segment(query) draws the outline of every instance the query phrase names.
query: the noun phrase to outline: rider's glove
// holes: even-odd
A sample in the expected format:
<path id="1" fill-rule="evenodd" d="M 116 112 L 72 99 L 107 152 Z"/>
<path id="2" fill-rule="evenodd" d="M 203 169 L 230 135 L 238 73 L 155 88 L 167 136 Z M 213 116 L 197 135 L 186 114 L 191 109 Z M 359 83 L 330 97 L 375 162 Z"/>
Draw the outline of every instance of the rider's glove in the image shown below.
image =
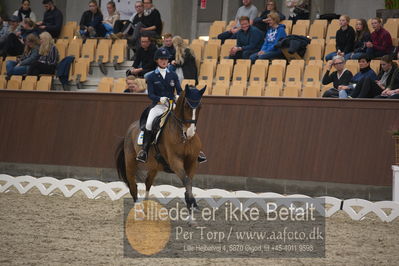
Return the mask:
<path id="1" fill-rule="evenodd" d="M 168 102 L 168 98 L 166 97 L 161 97 L 160 99 L 160 103 L 165 104 Z"/>
<path id="2" fill-rule="evenodd" d="M 179 98 L 179 95 L 176 95 L 175 98 L 175 102 L 177 102 Z"/>

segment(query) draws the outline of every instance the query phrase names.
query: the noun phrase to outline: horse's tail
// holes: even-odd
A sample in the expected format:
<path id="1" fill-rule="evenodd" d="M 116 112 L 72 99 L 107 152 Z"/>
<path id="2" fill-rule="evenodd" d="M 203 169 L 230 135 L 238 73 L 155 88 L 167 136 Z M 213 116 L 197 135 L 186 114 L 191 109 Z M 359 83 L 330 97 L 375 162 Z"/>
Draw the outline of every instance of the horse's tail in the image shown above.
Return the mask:
<path id="1" fill-rule="evenodd" d="M 116 168 L 118 173 L 119 179 L 123 181 L 129 186 L 129 185 L 126 173 L 125 159 L 124 144 L 124 139 L 122 139 L 118 145 L 115 152 L 116 164 Z"/>

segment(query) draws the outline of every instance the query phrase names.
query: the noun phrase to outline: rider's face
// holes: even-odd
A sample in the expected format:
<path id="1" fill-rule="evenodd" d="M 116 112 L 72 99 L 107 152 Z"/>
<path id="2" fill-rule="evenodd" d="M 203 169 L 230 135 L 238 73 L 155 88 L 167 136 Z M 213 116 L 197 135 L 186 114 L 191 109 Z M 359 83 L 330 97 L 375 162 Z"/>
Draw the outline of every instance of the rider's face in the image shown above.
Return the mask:
<path id="1" fill-rule="evenodd" d="M 162 58 L 158 59 L 157 58 L 157 63 L 160 68 L 166 68 L 168 64 L 168 59 Z"/>

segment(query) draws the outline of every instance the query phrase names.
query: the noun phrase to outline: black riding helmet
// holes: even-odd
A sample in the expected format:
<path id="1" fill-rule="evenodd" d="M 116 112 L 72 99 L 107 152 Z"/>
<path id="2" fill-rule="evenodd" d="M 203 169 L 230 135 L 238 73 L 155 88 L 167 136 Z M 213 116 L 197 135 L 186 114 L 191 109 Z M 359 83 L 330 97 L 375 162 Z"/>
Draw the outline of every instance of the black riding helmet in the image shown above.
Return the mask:
<path id="1" fill-rule="evenodd" d="M 170 54 L 168 50 L 164 48 L 160 48 L 155 52 L 154 59 L 155 61 L 159 59 L 168 59 L 170 58 Z"/>

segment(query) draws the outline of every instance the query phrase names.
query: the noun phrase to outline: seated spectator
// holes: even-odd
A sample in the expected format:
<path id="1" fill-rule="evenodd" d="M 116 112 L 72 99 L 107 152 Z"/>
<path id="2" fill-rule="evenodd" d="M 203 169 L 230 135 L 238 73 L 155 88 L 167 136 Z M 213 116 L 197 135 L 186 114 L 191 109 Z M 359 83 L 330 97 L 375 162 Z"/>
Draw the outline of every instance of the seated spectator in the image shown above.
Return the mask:
<path id="1" fill-rule="evenodd" d="M 11 17 L 8 22 L 8 27 L 6 32 L 0 38 L 0 56 L 6 57 L 7 55 L 12 56 L 22 55 L 24 48 L 23 40 L 18 37 L 21 33 L 21 28 L 19 22 L 19 18 L 16 16 L 11 16 Z"/>
<path id="2" fill-rule="evenodd" d="M 355 75 L 353 77 L 349 85 L 342 85 L 338 86 L 339 94 L 339 98 L 348 98 L 356 87 L 363 79 L 368 78 L 373 81 L 377 79 L 377 77 L 376 73 L 372 70 L 370 66 L 370 61 L 371 61 L 366 55 L 362 55 L 358 60 L 360 71 Z"/>
<path id="3" fill-rule="evenodd" d="M 28 75 L 38 76 L 42 74 L 46 74 L 51 75 L 55 74 L 55 70 L 59 59 L 59 54 L 52 37 L 49 32 L 44 32 L 39 35 L 41 44 L 39 50 L 39 54 L 40 56 L 37 62 L 34 62 L 30 67 L 28 71 Z"/>
<path id="4" fill-rule="evenodd" d="M 138 22 L 134 28 L 133 35 L 128 41 L 129 47 L 135 49 L 133 48 L 139 47 L 140 43 L 139 41 L 142 34 L 149 36 L 153 39 L 159 39 L 161 35 L 162 31 L 162 23 L 160 14 L 158 10 L 154 8 L 153 3 L 152 5 L 152 0 L 143 0 L 144 8 L 144 12 L 140 22 Z"/>
<path id="5" fill-rule="evenodd" d="M 242 0 L 243 5 L 237 10 L 235 18 L 236 24 L 236 25 L 229 30 L 218 35 L 218 39 L 222 40 L 222 45 L 226 39 L 236 39 L 236 34 L 240 29 L 240 21 L 239 21 L 242 16 L 246 16 L 250 19 L 250 23 L 252 26 L 253 21 L 256 17 L 258 15 L 258 11 L 255 5 L 253 5 L 251 0 Z"/>
<path id="6" fill-rule="evenodd" d="M 260 30 L 264 33 L 266 33 L 268 29 L 268 26 L 267 17 L 270 12 L 274 12 L 278 14 L 280 18 L 280 22 L 281 21 L 286 19 L 285 15 L 284 15 L 277 10 L 277 8 L 275 0 L 266 0 L 265 3 L 266 4 L 265 9 L 261 14 L 260 16 L 254 19 L 253 26 L 257 27 Z"/>
<path id="7" fill-rule="evenodd" d="M 21 36 L 24 41 L 29 34 L 34 34 L 37 36 L 39 36 L 40 32 L 39 31 L 36 27 L 35 23 L 29 18 L 25 18 L 22 23 L 22 28 L 20 34 L 17 34 L 17 36 L 20 35 L 20 38 Z"/>
<path id="8" fill-rule="evenodd" d="M 366 43 L 370 41 L 371 41 L 371 35 L 368 26 L 367 21 L 364 19 L 358 19 L 356 22 L 356 27 L 354 48 L 354 52 L 345 54 L 345 60 L 356 59 L 358 59 L 366 54 L 367 50 Z"/>
<path id="9" fill-rule="evenodd" d="M 333 57 L 337 55 L 344 56 L 353 52 L 354 43 L 355 39 L 355 32 L 353 28 L 349 25 L 350 19 L 350 17 L 346 15 L 342 15 L 339 20 L 340 24 L 340 28 L 336 33 L 336 52 L 333 52 L 327 55 L 325 59 L 328 61 L 332 60 Z"/>
<path id="10" fill-rule="evenodd" d="M 173 35 L 169 33 L 165 33 L 163 36 L 163 45 L 162 47 L 166 49 L 169 53 L 171 56 L 169 62 L 171 62 L 176 59 L 175 58 L 176 51 L 172 41 L 173 39 Z"/>
<path id="11" fill-rule="evenodd" d="M 137 23 L 141 22 L 143 17 L 144 11 L 144 6 L 142 1 L 136 1 L 135 6 L 136 13 L 135 13 L 131 16 L 129 20 L 117 20 L 115 23 L 113 32 L 115 33 L 110 35 L 113 39 L 117 39 L 124 38 L 133 34 L 133 31 Z"/>
<path id="12" fill-rule="evenodd" d="M 96 0 L 91 0 L 89 3 L 89 10 L 85 11 L 82 15 L 80 22 L 80 29 L 79 34 L 84 38 L 104 37 L 106 32 L 104 25 L 102 24 L 103 18 L 103 16 L 100 9 L 99 8 Z"/>
<path id="13" fill-rule="evenodd" d="M 235 18 L 236 24 L 236 28 L 239 29 L 240 27 L 240 23 L 239 19 L 243 16 L 249 17 L 250 21 L 251 26 L 252 25 L 255 18 L 256 18 L 258 14 L 258 10 L 256 6 L 252 4 L 252 0 L 242 0 L 243 5 L 237 10 Z"/>
<path id="14" fill-rule="evenodd" d="M 124 93 L 147 93 L 146 89 L 140 88 L 140 86 L 136 79 L 136 77 L 132 75 L 126 77 L 126 88 L 124 91 Z"/>
<path id="15" fill-rule="evenodd" d="M 21 58 L 17 59 L 17 61 L 7 61 L 6 66 L 7 72 L 7 76 L 18 75 L 24 75 L 28 73 L 29 68 L 32 64 L 38 60 L 39 56 L 39 51 L 40 41 L 37 35 L 33 34 L 29 34 L 26 38 L 24 52 Z"/>
<path id="16" fill-rule="evenodd" d="M 270 27 L 266 34 L 263 45 L 260 51 L 251 55 L 250 58 L 253 64 L 257 59 L 265 60 L 284 58 L 284 56 L 281 49 L 275 47 L 279 40 L 287 36 L 285 30 L 285 25 L 279 23 L 280 19 L 277 13 L 270 13 L 268 16 L 269 25 Z"/>
<path id="17" fill-rule="evenodd" d="M 168 67 L 173 71 L 175 71 L 178 77 L 180 82 L 184 79 L 192 79 L 198 81 L 198 72 L 196 63 L 196 59 L 193 51 L 185 44 L 183 39 L 179 36 L 175 36 L 172 40 L 173 45 L 175 49 L 175 59 L 171 63 L 172 67 Z"/>
<path id="18" fill-rule="evenodd" d="M 398 89 L 399 85 L 398 67 L 396 63 L 392 61 L 392 56 L 386 55 L 381 58 L 381 70 L 376 80 L 373 80 L 369 78 L 364 79 L 359 83 L 351 94 L 351 98 L 372 98 L 382 96 L 383 98 L 390 97 L 393 92 L 391 91 Z"/>
<path id="19" fill-rule="evenodd" d="M 126 74 L 128 75 L 126 76 L 133 75 L 137 77 L 144 77 L 145 74 L 152 71 L 156 69 L 156 64 L 154 60 L 154 56 L 157 49 L 155 45 L 151 42 L 151 38 L 150 37 L 145 35 L 140 38 L 141 45 L 140 48 L 136 50 L 134 61 L 132 68 L 132 69 L 127 70 Z"/>
<path id="20" fill-rule="evenodd" d="M 29 18 L 34 22 L 36 22 L 36 17 L 35 13 L 31 10 L 30 5 L 30 0 L 22 0 L 21 5 L 21 7 L 12 14 L 16 16 L 19 18 L 19 21 L 23 21 L 25 18 Z"/>
<path id="21" fill-rule="evenodd" d="M 6 18 L 6 15 L 0 15 L 0 40 L 4 35 L 8 34 L 8 30 L 9 26 L 8 21 L 9 20 L 7 16 Z"/>
<path id="22" fill-rule="evenodd" d="M 353 77 L 353 75 L 350 71 L 345 68 L 345 59 L 341 56 L 338 55 L 333 58 L 333 60 L 328 62 L 328 68 L 322 80 L 322 84 L 325 85 L 330 84 L 328 83 L 333 83 L 333 88 L 330 89 L 324 92 L 323 97 L 338 98 L 339 94 L 338 88 L 342 85 L 349 85 L 349 84 Z M 332 73 L 330 73 L 332 67 L 333 65 L 336 69 L 337 70 Z"/>
<path id="23" fill-rule="evenodd" d="M 108 15 L 104 17 L 104 19 L 103 24 L 106 31 L 106 37 L 111 36 L 109 35 L 113 33 L 113 27 L 114 29 L 115 22 L 119 20 L 120 16 L 119 12 L 116 9 L 115 2 L 111 1 L 110 0 L 107 4 L 107 9 Z"/>
<path id="24" fill-rule="evenodd" d="M 307 2 L 307 0 L 286 0 L 286 5 L 289 9 L 289 20 L 293 20 L 294 25 L 295 24 L 297 20 L 308 20 L 310 16 L 309 6 Z"/>
<path id="25" fill-rule="evenodd" d="M 241 28 L 236 34 L 237 41 L 237 45 L 230 50 L 230 59 L 249 59 L 250 55 L 259 51 L 262 46 L 263 42 L 263 38 L 264 34 L 254 26 L 250 26 L 250 20 L 247 16 L 240 17 L 240 22 Z"/>
<path id="26" fill-rule="evenodd" d="M 366 43 L 367 51 L 367 55 L 372 59 L 377 57 L 381 57 L 388 54 L 392 53 L 393 49 L 391 34 L 382 27 L 382 22 L 380 18 L 374 18 L 371 23 L 374 30 L 371 35 L 371 41 L 370 41 Z"/>
<path id="27" fill-rule="evenodd" d="M 45 9 L 46 10 L 44 14 L 43 21 L 37 22 L 36 25 L 37 25 L 39 29 L 49 32 L 53 38 L 58 38 L 60 34 L 62 28 L 63 22 L 63 15 L 61 11 L 55 6 L 52 0 L 43 0 L 42 3 Z"/>

